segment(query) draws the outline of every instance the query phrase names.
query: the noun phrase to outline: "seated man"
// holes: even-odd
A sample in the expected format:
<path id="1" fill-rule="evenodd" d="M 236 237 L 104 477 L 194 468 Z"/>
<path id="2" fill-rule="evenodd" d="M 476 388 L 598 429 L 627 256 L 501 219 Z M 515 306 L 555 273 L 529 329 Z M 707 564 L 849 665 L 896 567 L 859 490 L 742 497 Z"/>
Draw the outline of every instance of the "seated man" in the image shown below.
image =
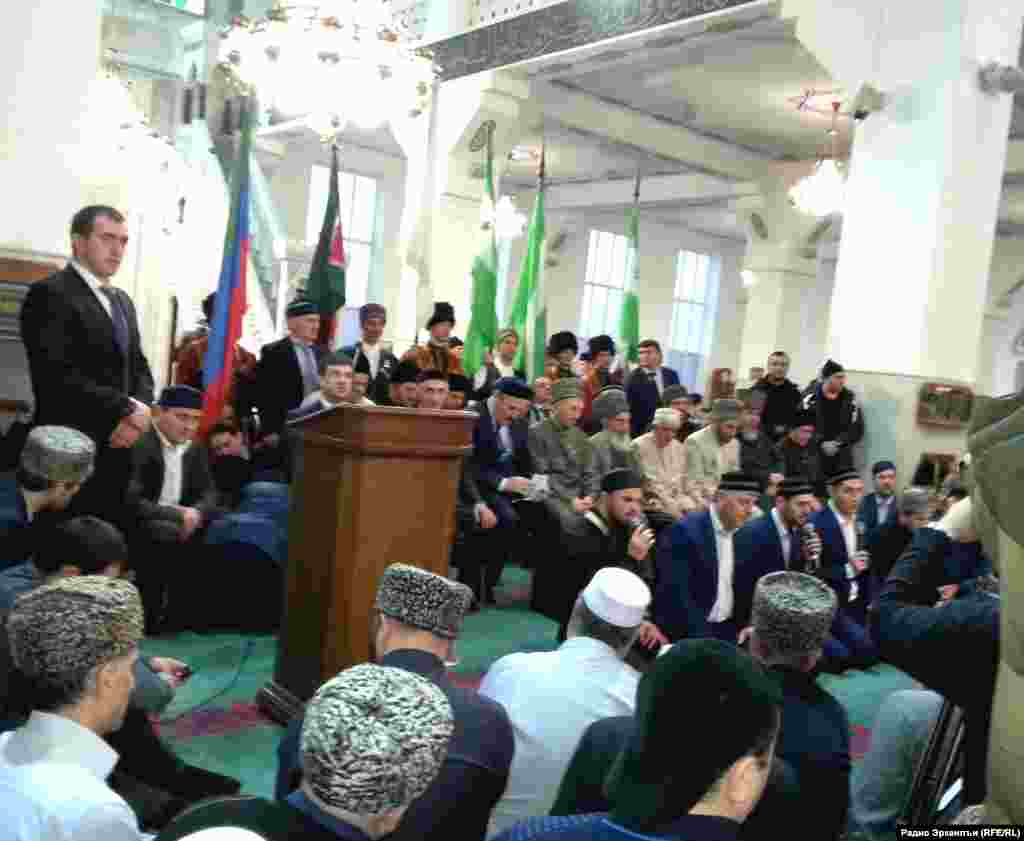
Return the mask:
<path id="1" fill-rule="evenodd" d="M 202 411 L 202 393 L 187 386 L 172 386 L 162 391 L 154 422 L 132 450 L 132 477 L 129 489 L 129 504 L 137 514 L 137 526 L 132 557 L 143 562 L 136 563 L 137 581 L 146 611 L 147 627 L 154 630 L 163 623 L 169 623 L 172 608 L 180 621 L 185 616 L 189 590 L 196 585 L 190 573 L 197 568 L 184 562 L 186 558 L 178 548 L 184 545 L 198 546 L 204 531 L 223 512 L 210 470 L 206 448 L 192 445 Z"/>
<path id="2" fill-rule="evenodd" d="M 33 521 L 42 512 L 64 511 L 94 470 L 96 447 L 91 438 L 69 427 L 41 426 L 30 431 L 21 454 L 19 467 L 13 476 L 0 476 L 0 570 L 25 563 L 31 556 L 36 539 Z"/>
<path id="3" fill-rule="evenodd" d="M 697 504 L 684 490 L 686 483 L 686 462 L 684 446 L 675 437 L 681 423 L 679 413 L 669 408 L 660 408 L 654 412 L 651 431 L 635 439 L 633 443 L 634 452 L 642 468 L 645 479 L 646 510 L 660 513 L 671 524 L 697 508 Z"/>
<path id="4" fill-rule="evenodd" d="M 611 385 L 601 390 L 594 401 L 592 413 L 594 422 L 601 427 L 601 431 L 589 438 L 594 457 L 596 471 L 602 476 L 614 469 L 627 469 L 642 472 L 633 450 L 630 434 L 630 409 L 623 391 L 619 386 Z"/>
<path id="5" fill-rule="evenodd" d="M 750 516 L 760 493 L 758 482 L 742 473 L 727 473 L 722 477 L 708 510 L 685 518 L 671 528 L 666 543 L 659 548 L 657 563 L 657 583 L 653 607 L 653 622 L 672 641 L 686 638 L 710 636 L 735 644 L 740 629 L 735 616 L 735 587 L 746 571 L 736 569 L 733 540 L 736 532 Z"/>
<path id="6" fill-rule="evenodd" d="M 878 592 L 898 559 L 909 545 L 914 531 L 927 525 L 930 507 L 930 494 L 927 490 L 918 488 L 909 488 L 898 495 L 895 504 L 896 514 L 868 531 L 865 541 L 865 548 L 871 558 L 871 573 L 874 580 L 873 591 Z"/>
<path id="7" fill-rule="evenodd" d="M 289 411 L 288 420 L 294 420 L 350 402 L 353 376 L 353 364 L 351 358 L 340 353 L 334 352 L 320 357 L 318 367 L 320 388 L 307 396 L 298 407 Z"/>
<path id="8" fill-rule="evenodd" d="M 558 526 L 551 538 L 558 539 L 563 531 L 577 529 L 581 516 L 592 508 L 600 487 L 600 477 L 597 473 L 589 440 L 577 426 L 582 408 L 582 386 L 576 378 L 564 378 L 556 381 L 552 387 L 552 412 L 550 417 L 530 428 L 528 441 L 535 474 L 548 476 L 550 493 L 544 504 Z"/>
<path id="9" fill-rule="evenodd" d="M 551 409 L 551 396 L 552 380 L 545 376 L 536 378 L 533 383 L 534 398 L 529 411 L 529 425 L 532 426 L 549 417 Z"/>
<path id="10" fill-rule="evenodd" d="M 466 586 L 408 565 L 393 564 L 387 568 L 379 585 L 376 604 L 377 618 L 376 652 L 380 665 L 417 674 L 439 687 L 454 711 L 455 730 L 452 742 L 437 777 L 413 804 L 391 837 L 392 841 L 483 841 L 492 808 L 505 789 L 513 753 L 512 728 L 504 708 L 489 699 L 451 682 L 444 662 L 451 659 L 471 597 Z M 290 724 L 278 748 L 279 763 L 276 790 L 277 800 L 286 800 L 302 778 L 301 740 L 304 720 L 298 719 Z"/>
<path id="11" fill-rule="evenodd" d="M 741 832 L 743 838 L 772 839 L 785 832 L 785 825 L 779 826 L 775 816 L 791 821 L 793 815 L 785 813 L 785 806 L 796 795 L 810 812 L 807 816 L 823 839 L 838 839 L 844 829 L 849 801 L 849 725 L 844 710 L 834 698 L 816 685 L 812 673 L 836 610 L 836 596 L 824 585 L 809 575 L 785 572 L 768 575 L 757 586 L 750 652 L 767 666 L 780 685 L 784 701 L 780 730 L 775 755 L 792 773 L 795 792 L 770 790 Z M 626 744 L 637 723 L 630 716 L 597 721 L 584 734 L 564 778 L 552 814 L 561 815 L 608 811 L 609 804 L 604 794 L 604 782 L 622 746 Z M 652 674 L 690 643 L 682 642 L 672 646 L 651 668 Z M 677 689 L 687 694 L 693 686 L 680 682 Z M 699 685 L 703 675 L 695 674 L 692 681 Z M 649 677 L 641 679 L 641 693 Z"/>
<path id="12" fill-rule="evenodd" d="M 766 398 L 762 392 L 755 390 L 751 394 L 746 407 L 741 416 L 738 439 L 740 443 L 740 463 L 742 471 L 754 476 L 773 496 L 784 475 L 780 458 L 771 438 L 762 427 L 761 420 Z"/>
<path id="13" fill-rule="evenodd" d="M 415 408 L 418 400 L 418 388 L 417 379 L 420 369 L 414 361 L 406 359 L 397 364 L 389 381 L 388 390 L 388 400 L 379 404 L 387 406 Z"/>
<path id="14" fill-rule="evenodd" d="M 895 466 L 891 460 L 876 461 L 872 468 L 872 474 L 875 487 L 875 491 L 863 497 L 858 513 L 858 521 L 863 522 L 867 534 L 884 523 L 895 519 L 897 512 L 896 497 L 897 475 Z"/>
<path id="15" fill-rule="evenodd" d="M 352 386 L 351 401 L 354 405 L 366 407 L 377 405 L 366 396 L 369 389 L 370 378 L 368 373 L 354 370 Z"/>
<path id="16" fill-rule="evenodd" d="M 682 444 L 693 433 L 702 428 L 701 424 L 693 420 L 694 406 L 693 400 L 683 385 L 672 385 L 665 388 L 662 394 L 661 403 L 662 407 L 674 409 L 680 415 L 681 421 L 680 427 L 676 434 L 676 439 Z"/>
<path id="17" fill-rule="evenodd" d="M 688 437 L 684 445 L 685 453 L 686 493 L 704 509 L 710 505 L 721 477 L 728 472 L 738 472 L 740 468 L 739 444 L 736 438 L 742 404 L 735 400 L 721 399 L 714 402 L 709 425 Z"/>
<path id="18" fill-rule="evenodd" d="M 242 432 L 233 421 L 220 421 L 212 427 L 207 437 L 208 460 L 214 482 L 223 504 L 230 509 L 236 509 L 243 495 L 243 489 L 251 483 L 276 483 L 287 487 L 287 474 L 274 463 L 267 463 L 263 457 L 265 450 L 252 450 L 247 446 Z"/>
<path id="19" fill-rule="evenodd" d="M 638 635 L 650 600 L 650 591 L 640 578 L 623 569 L 608 568 L 598 572 L 579 596 L 569 623 L 568 638 L 555 652 L 515 653 L 501 658 L 486 672 L 480 687 L 480 694 L 501 704 L 509 714 L 515 736 L 515 751 L 507 789 L 492 813 L 491 832 L 507 829 L 524 817 L 547 814 L 553 804 L 559 784 L 574 748 L 587 725 L 604 717 L 633 713 L 639 674 L 622 660 Z"/>
<path id="20" fill-rule="evenodd" d="M 826 645 L 823 670 L 840 671 L 846 668 L 867 668 L 877 662 L 877 647 L 867 631 L 867 610 L 874 594 L 869 553 L 864 549 L 865 535 L 857 526 L 856 516 L 865 484 L 855 471 L 848 470 L 832 475 L 829 481 L 830 503 L 813 515 L 810 520 L 822 539 L 822 550 L 820 575 L 836 592 L 839 602 L 836 625 L 833 630 L 833 636 Z"/>
<path id="21" fill-rule="evenodd" d="M 103 839 L 107 841 L 140 841 L 144 838 L 130 806 L 105 783 L 119 757 L 103 738 L 121 727 L 134 683 L 132 672 L 143 633 L 143 612 L 138 593 L 131 584 L 107 577 L 86 576 L 58 580 L 24 595 L 11 613 L 7 625 L 13 661 L 24 679 L 32 712 L 26 724 L 0 737 L 0 806 L 7 829 L 18 828 L 16 838 Z"/>
<path id="22" fill-rule="evenodd" d="M 782 695 L 776 682 L 754 658 L 720 641 L 704 639 L 680 642 L 656 661 L 641 680 L 636 700 L 636 723 L 605 783 L 611 810 L 608 815 L 596 814 L 533 818 L 498 836 L 496 841 L 558 841 L 667 839 L 721 841 L 736 839 L 767 788 L 780 726 Z M 710 721 L 728 722 L 728 727 L 707 727 Z"/>
<path id="23" fill-rule="evenodd" d="M 816 421 L 814 413 L 800 410 L 796 413 L 792 426 L 776 447 L 781 467 L 781 471 L 784 476 L 803 476 L 810 482 L 817 497 L 821 499 L 827 498 L 827 490 L 822 472 L 819 452 L 814 443 Z"/>
<path id="24" fill-rule="evenodd" d="M 466 565 L 472 569 L 460 569 L 460 579 L 470 584 L 480 602 L 494 603 L 493 590 L 499 581 L 505 564 L 510 557 L 526 557 L 525 534 L 528 525 L 522 522 L 520 514 L 525 513 L 527 521 L 533 520 L 528 510 L 532 504 L 522 501 L 530 490 L 533 472 L 528 443 L 529 430 L 526 416 L 534 393 L 521 379 L 502 377 L 489 384 L 489 397 L 475 406 L 479 416 L 474 428 L 472 458 L 478 485 L 490 509 L 496 514 L 501 537 L 489 547 L 489 557 L 466 558 Z"/>

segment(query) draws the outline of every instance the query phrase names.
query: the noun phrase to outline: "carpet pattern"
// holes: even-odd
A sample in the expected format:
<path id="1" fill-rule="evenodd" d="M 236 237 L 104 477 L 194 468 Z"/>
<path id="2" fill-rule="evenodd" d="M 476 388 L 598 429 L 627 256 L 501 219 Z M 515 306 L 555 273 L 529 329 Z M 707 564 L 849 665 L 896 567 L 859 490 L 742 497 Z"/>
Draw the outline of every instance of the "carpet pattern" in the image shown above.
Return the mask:
<path id="1" fill-rule="evenodd" d="M 261 714 L 254 702 L 257 691 L 272 677 L 277 640 L 273 635 L 187 634 L 145 640 L 143 654 L 175 657 L 191 665 L 194 673 L 156 723 L 160 734 L 184 761 L 241 779 L 244 793 L 273 797 L 277 743 L 282 731 L 275 723 Z M 498 605 L 467 616 L 457 650 L 458 663 L 453 670 L 453 679 L 461 685 L 475 689 L 489 666 L 501 656 L 518 651 L 546 651 L 555 649 L 556 623 L 528 610 L 529 573 L 516 567 L 508 568 L 497 591 Z M 913 680 L 892 666 L 880 665 L 870 670 L 823 676 L 818 681 L 844 705 L 850 718 L 852 757 L 860 760 L 870 747 L 870 729 L 884 698 L 891 692 L 917 686 Z"/>

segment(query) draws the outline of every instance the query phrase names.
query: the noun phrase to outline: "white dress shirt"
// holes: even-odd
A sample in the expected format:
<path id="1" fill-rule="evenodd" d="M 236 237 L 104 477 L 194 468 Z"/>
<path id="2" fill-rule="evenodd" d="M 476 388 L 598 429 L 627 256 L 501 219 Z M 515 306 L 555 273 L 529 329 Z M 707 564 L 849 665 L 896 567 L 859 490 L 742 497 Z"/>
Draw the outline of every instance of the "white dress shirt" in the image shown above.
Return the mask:
<path id="1" fill-rule="evenodd" d="M 370 377 L 371 381 L 376 379 L 378 372 L 381 352 L 380 343 L 369 345 L 364 340 L 361 344 L 361 350 L 368 362 L 370 370 Z"/>
<path id="2" fill-rule="evenodd" d="M 588 637 L 572 637 L 553 652 L 511 654 L 499 659 L 484 676 L 479 692 L 503 705 L 508 713 L 514 730 L 515 750 L 505 793 L 493 810 L 488 836 L 492 836 L 528 816 L 546 816 L 553 805 L 564 773 L 586 728 L 595 721 L 612 716 L 633 714 L 639 673 L 621 660 L 607 644 Z"/>
<path id="3" fill-rule="evenodd" d="M 877 521 L 879 525 L 883 524 L 887 520 L 894 498 L 894 494 L 887 497 L 876 494 L 877 516 Z"/>
<path id="4" fill-rule="evenodd" d="M 782 547 L 784 560 L 788 570 L 794 559 L 792 555 L 792 533 L 787 529 L 780 516 L 777 509 L 772 509 L 771 515 L 777 529 Z"/>
<path id="5" fill-rule="evenodd" d="M 118 759 L 118 754 L 96 734 L 67 718 L 34 711 L 26 724 L 14 731 L 0 735 L 0 836 L 3 841 L 138 841 L 152 837 L 141 833 L 136 817 L 126 802 L 107 785 L 106 780 Z"/>
<path id="6" fill-rule="evenodd" d="M 714 505 L 709 509 L 715 533 L 718 562 L 718 576 L 716 600 L 708 615 L 708 621 L 716 623 L 725 621 L 731 618 L 733 610 L 734 598 L 733 588 L 734 566 L 734 556 L 733 537 L 736 530 L 728 531 L 722 525 Z"/>
<path id="7" fill-rule="evenodd" d="M 109 298 L 103 293 L 100 290 L 103 285 L 96 276 L 75 259 L 71 259 L 70 264 L 86 283 L 92 291 L 108 316 L 112 318 L 112 304 Z"/>
<path id="8" fill-rule="evenodd" d="M 173 444 L 164 436 L 157 423 L 153 423 L 153 427 L 160 442 L 164 465 L 164 477 L 158 504 L 175 506 L 180 505 L 183 486 L 183 457 L 189 446 L 189 442 L 177 445 Z"/>

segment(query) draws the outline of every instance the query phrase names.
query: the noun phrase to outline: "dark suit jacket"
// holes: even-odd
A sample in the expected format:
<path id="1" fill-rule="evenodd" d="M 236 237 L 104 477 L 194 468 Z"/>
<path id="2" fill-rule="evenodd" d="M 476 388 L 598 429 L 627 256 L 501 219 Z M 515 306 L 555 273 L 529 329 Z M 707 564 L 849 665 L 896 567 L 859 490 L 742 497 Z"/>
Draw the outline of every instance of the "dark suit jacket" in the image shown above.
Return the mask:
<path id="1" fill-rule="evenodd" d="M 485 400 L 478 405 L 479 416 L 473 431 L 473 458 L 479 482 L 488 493 L 497 493 L 501 480 L 515 476 L 530 477 L 533 472 L 528 443 L 529 426 L 527 420 L 523 418 L 512 422 L 509 427 L 513 450 L 511 458 L 502 459 L 502 452 L 492 414 Z"/>
<path id="2" fill-rule="evenodd" d="M 158 502 L 164 480 L 165 466 L 161 443 L 154 428 L 150 427 L 132 449 L 132 477 L 129 489 L 129 504 L 142 520 L 165 520 L 179 523 L 183 520 L 180 511 Z M 222 510 L 218 507 L 218 495 L 209 466 L 207 451 L 204 446 L 194 444 L 184 453 L 183 466 L 181 506 L 194 507 L 202 512 L 205 524 Z"/>
<path id="3" fill-rule="evenodd" d="M 390 397 L 389 390 L 391 378 L 398 363 L 397 357 L 390 351 L 382 349 L 380 355 L 377 376 L 371 379 L 368 383 L 366 396 L 377 405 L 386 405 Z M 353 359 L 354 370 L 358 371 L 362 354 L 362 343 L 358 342 L 352 345 L 343 347 L 340 351 Z M 370 374 L 368 363 L 366 361 L 366 372 Z"/>
<path id="4" fill-rule="evenodd" d="M 857 514 L 857 519 L 863 522 L 868 533 L 881 525 L 878 518 L 879 513 L 878 504 L 878 495 L 875 493 L 871 493 L 864 496 Z M 885 522 L 888 522 L 896 519 L 897 511 L 897 501 L 894 497 L 890 504 Z"/>
<path id="5" fill-rule="evenodd" d="M 734 618 L 741 628 L 749 625 L 754 589 L 759 578 L 768 573 L 785 570 L 787 566 L 780 537 L 773 518 L 770 512 L 745 525 L 736 532 L 734 539 Z"/>
<path id="6" fill-rule="evenodd" d="M 29 559 L 33 550 L 33 537 L 34 531 L 29 520 L 24 498 L 12 473 L 0 477 L 0 548 L 0 570 L 15 566 Z"/>
<path id="7" fill-rule="evenodd" d="M 840 611 L 849 607 L 850 582 L 846 575 L 846 565 L 850 562 L 845 540 L 836 515 L 828 504 L 812 516 L 811 521 L 818 531 L 822 541 L 821 567 L 823 580 L 837 592 Z M 870 580 L 871 570 L 869 568 L 856 576 L 859 592 L 857 603 L 862 604 L 871 598 Z"/>
<path id="8" fill-rule="evenodd" d="M 474 691 L 454 685 L 440 660 L 429 652 L 405 649 L 393 651 L 380 660 L 381 665 L 399 668 L 418 674 L 438 686 L 449 700 L 454 713 L 455 729 L 441 770 L 425 792 L 412 803 L 396 831 L 386 837 L 393 841 L 483 841 L 493 806 L 504 792 L 514 751 L 514 741 L 511 723 L 503 707 Z M 278 748 L 279 767 L 275 795 L 278 800 L 285 799 L 301 777 L 300 741 L 303 719 L 298 719 L 289 726 Z"/>
<path id="9" fill-rule="evenodd" d="M 660 397 L 656 382 L 644 370 L 637 368 L 630 376 L 626 388 L 626 396 L 630 407 L 632 436 L 636 437 L 645 433 L 653 419 L 655 411 L 660 406 Z M 663 366 L 661 370 L 664 387 L 680 384 L 676 370 Z"/>
<path id="10" fill-rule="evenodd" d="M 259 410 L 262 435 L 281 434 L 289 411 L 299 406 L 304 398 L 304 391 L 302 375 L 290 335 L 263 347 L 256 367 L 255 378 L 256 404 Z M 314 345 L 314 353 L 318 361 L 322 354 L 322 349 Z"/>
<path id="11" fill-rule="evenodd" d="M 657 555 L 657 586 L 653 601 L 653 621 L 671 641 L 692 637 L 710 636 L 710 628 L 706 618 L 717 597 L 718 567 L 717 547 L 710 512 L 688 515 L 673 526 L 665 546 Z"/>
<path id="12" fill-rule="evenodd" d="M 130 338 L 128 352 L 124 354 L 116 342 L 112 320 L 84 279 L 70 265 L 61 271 L 30 286 L 20 314 L 21 333 L 28 359 L 35 402 L 35 425 L 54 424 L 78 428 L 103 446 L 121 419 L 132 413 L 131 397 L 147 404 L 153 403 L 153 377 L 142 350 L 134 304 L 125 292 L 115 288 L 115 297 L 128 323 Z"/>

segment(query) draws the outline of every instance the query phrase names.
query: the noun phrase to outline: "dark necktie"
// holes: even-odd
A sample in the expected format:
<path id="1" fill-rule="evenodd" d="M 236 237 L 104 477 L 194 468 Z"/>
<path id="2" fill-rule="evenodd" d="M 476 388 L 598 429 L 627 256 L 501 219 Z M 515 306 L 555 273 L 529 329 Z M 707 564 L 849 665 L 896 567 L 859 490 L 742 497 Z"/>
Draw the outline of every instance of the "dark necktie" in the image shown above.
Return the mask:
<path id="1" fill-rule="evenodd" d="M 99 286 L 100 292 L 108 299 L 110 306 L 110 314 L 116 342 L 123 355 L 127 356 L 130 342 L 130 334 L 126 318 L 114 290 L 106 286 Z"/>

